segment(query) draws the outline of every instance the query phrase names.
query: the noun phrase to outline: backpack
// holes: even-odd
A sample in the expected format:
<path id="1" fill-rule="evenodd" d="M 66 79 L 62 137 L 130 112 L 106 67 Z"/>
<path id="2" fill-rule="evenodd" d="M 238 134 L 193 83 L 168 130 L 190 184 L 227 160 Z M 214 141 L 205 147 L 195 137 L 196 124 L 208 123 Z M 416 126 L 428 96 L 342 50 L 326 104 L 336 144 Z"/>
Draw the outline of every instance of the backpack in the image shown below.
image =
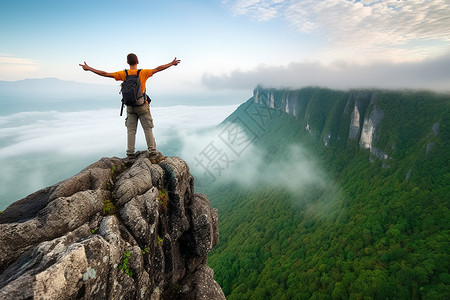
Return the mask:
<path id="1" fill-rule="evenodd" d="M 151 100 L 146 94 L 142 92 L 141 83 L 139 76 L 141 69 L 139 69 L 136 75 L 129 75 L 126 69 L 125 70 L 126 76 L 125 80 L 121 85 L 121 89 L 120 93 L 122 94 L 122 106 L 120 116 L 122 116 L 123 110 L 124 105 L 131 106 L 143 106 L 146 102 L 150 103 Z"/>
<path id="2" fill-rule="evenodd" d="M 125 81 L 121 85 L 122 103 L 128 106 L 140 106 L 144 104 L 145 100 L 144 96 L 142 92 L 141 83 L 139 77 L 140 70 L 139 69 L 136 75 L 129 75 L 126 69 L 125 71 L 126 75 Z"/>

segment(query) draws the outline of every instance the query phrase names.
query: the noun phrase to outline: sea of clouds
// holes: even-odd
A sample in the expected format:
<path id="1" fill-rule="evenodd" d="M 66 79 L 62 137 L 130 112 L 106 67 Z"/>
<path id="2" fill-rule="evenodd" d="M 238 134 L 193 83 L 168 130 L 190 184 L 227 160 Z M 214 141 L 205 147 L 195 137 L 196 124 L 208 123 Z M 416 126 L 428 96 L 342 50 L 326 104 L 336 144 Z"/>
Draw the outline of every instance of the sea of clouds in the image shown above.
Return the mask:
<path id="1" fill-rule="evenodd" d="M 195 178 L 195 188 L 198 193 L 216 183 L 235 183 L 249 190 L 265 186 L 284 189 L 294 194 L 299 203 L 303 203 L 311 190 L 334 191 L 334 186 L 316 159 L 300 145 L 290 145 L 281 157 L 273 158 L 268 150 L 258 146 L 258 137 L 249 137 L 244 128 L 234 123 L 222 123 L 237 107 L 237 105 L 219 106 L 177 106 L 151 108 L 155 126 L 154 131 L 158 149 L 168 156 L 179 156 L 185 160 Z M 0 117 L 0 212 L 12 203 L 38 190 L 75 175 L 90 164 L 104 157 L 125 157 L 126 137 L 125 116 L 120 117 L 117 109 L 103 109 L 73 112 L 48 111 L 42 112 L 23 112 Z M 142 128 L 138 126 L 136 150 L 146 150 L 146 145 Z"/>
<path id="2" fill-rule="evenodd" d="M 42 112 L 25 112 L 12 114 L 0 117 L 0 210 L 4 210 L 9 204 L 30 194 L 44 187 L 51 185 L 76 174 L 87 166 L 103 157 L 125 157 L 126 137 L 125 116 L 120 117 L 118 109 L 104 109 L 87 111 L 69 112 L 48 111 Z M 152 107 L 151 110 L 155 125 L 154 132 L 158 148 L 167 155 L 180 155 L 177 142 L 179 136 L 187 135 L 216 126 L 235 110 L 237 105 L 227 106 L 186 106 Z M 136 142 L 136 150 L 146 150 L 146 144 L 142 129 L 139 125 Z"/>

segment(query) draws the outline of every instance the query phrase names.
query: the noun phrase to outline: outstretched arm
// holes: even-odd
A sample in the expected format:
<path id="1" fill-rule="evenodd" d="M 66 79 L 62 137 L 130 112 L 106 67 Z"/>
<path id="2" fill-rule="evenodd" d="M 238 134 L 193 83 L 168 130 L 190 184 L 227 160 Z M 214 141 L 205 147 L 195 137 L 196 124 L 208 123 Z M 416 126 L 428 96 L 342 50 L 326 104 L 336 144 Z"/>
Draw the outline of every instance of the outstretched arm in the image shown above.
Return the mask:
<path id="1" fill-rule="evenodd" d="M 85 61 L 84 64 L 78 64 L 86 71 L 90 71 L 98 75 L 105 77 L 109 77 L 113 78 L 114 77 L 112 73 L 110 73 L 103 71 L 95 69 L 87 65 Z"/>
<path id="2" fill-rule="evenodd" d="M 175 66 L 179 64 L 180 62 L 180 60 L 178 60 L 177 61 L 176 56 L 173 61 L 167 64 L 156 67 L 158 68 L 153 69 L 153 74 L 158 72 L 161 71 L 162 71 L 172 66 Z"/>

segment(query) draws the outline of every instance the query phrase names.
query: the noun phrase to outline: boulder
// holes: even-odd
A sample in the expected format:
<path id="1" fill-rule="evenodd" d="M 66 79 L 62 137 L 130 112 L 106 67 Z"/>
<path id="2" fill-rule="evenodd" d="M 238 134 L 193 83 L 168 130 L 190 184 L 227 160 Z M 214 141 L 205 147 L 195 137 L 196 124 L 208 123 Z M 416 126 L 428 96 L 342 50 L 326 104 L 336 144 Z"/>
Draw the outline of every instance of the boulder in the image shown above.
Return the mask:
<path id="1" fill-rule="evenodd" d="M 223 292 L 213 278 L 213 271 L 207 265 L 207 254 L 218 243 L 218 211 L 210 207 L 208 198 L 202 194 L 194 194 L 194 180 L 186 163 L 178 157 L 169 157 L 158 164 L 152 164 L 145 153 L 140 153 L 135 160 L 104 158 L 86 168 L 76 176 L 36 192 L 8 207 L 0 216 L 0 299 L 200 299 L 225 299 Z"/>

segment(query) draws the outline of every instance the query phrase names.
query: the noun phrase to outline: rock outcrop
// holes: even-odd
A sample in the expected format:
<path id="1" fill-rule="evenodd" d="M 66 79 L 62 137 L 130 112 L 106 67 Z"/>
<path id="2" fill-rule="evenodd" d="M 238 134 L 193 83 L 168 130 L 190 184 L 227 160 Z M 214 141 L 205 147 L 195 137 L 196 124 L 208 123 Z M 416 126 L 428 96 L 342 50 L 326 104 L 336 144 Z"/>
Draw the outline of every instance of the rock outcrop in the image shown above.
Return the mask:
<path id="1" fill-rule="evenodd" d="M 265 88 L 261 86 L 257 86 L 253 92 L 252 102 L 257 103 L 272 109 L 284 112 L 293 116 L 305 123 L 305 129 L 310 133 L 316 132 L 321 136 L 325 146 L 329 145 L 332 135 L 340 139 L 359 140 L 360 146 L 363 148 L 371 149 L 373 136 L 374 131 L 380 122 L 383 116 L 383 111 L 377 110 L 374 104 L 377 95 L 377 91 L 353 91 L 340 95 L 326 94 L 315 96 L 317 90 L 313 88 L 305 88 L 301 90 L 277 89 Z M 331 133 L 331 129 L 326 127 L 324 115 L 328 115 L 332 107 L 340 100 L 339 97 L 345 98 L 346 105 L 343 109 L 343 114 L 347 114 L 350 118 L 346 136 L 335 135 Z M 363 118 L 369 105 L 375 108 L 370 116 Z M 311 124 L 310 118 L 314 118 L 315 113 L 321 115 L 318 122 Z"/>
<path id="2" fill-rule="evenodd" d="M 341 140 L 358 141 L 361 148 L 369 149 L 371 154 L 383 160 L 390 158 L 390 156 L 374 146 L 374 140 L 377 136 L 377 130 L 385 113 L 376 107 L 376 97 L 379 92 L 375 90 L 341 92 L 328 90 L 324 89 L 306 88 L 299 90 L 287 90 L 269 89 L 258 86 L 253 91 L 252 102 L 262 105 L 270 109 L 284 112 L 293 116 L 303 123 L 307 132 L 320 138 L 325 146 L 329 146 L 337 140 Z M 332 114 L 336 111 L 341 111 L 344 117 L 339 122 L 343 121 L 348 124 L 345 131 L 336 130 L 337 126 L 336 122 L 341 116 L 338 117 Z M 339 105 L 345 102 L 345 107 Z"/>
<path id="3" fill-rule="evenodd" d="M 381 167 L 387 169 L 405 157 L 406 149 L 415 143 L 416 151 L 422 151 L 427 156 L 434 151 L 438 151 L 435 146 L 443 137 L 440 131 L 440 125 L 447 119 L 449 98 L 448 94 L 439 94 L 427 91 L 407 91 L 372 89 L 364 89 L 341 91 L 315 87 L 307 87 L 299 89 L 284 89 L 266 88 L 259 85 L 253 90 L 253 95 L 243 107 L 242 112 L 239 118 L 246 121 L 246 125 L 250 125 L 250 134 L 261 135 L 271 126 L 279 126 L 282 122 L 278 121 L 272 122 L 278 112 L 288 114 L 295 118 L 301 126 L 301 130 L 297 129 L 299 134 L 307 134 L 307 138 L 322 143 L 325 147 L 341 149 L 357 146 L 362 149 L 368 150 L 368 159 L 372 162 L 381 162 Z M 406 179 L 412 172 L 405 171 Z M 425 125 L 417 128 L 416 124 Z M 230 116 L 229 121 L 235 118 Z M 257 123 L 259 127 L 253 125 Z"/>
<path id="4" fill-rule="evenodd" d="M 151 164 L 145 153 L 141 153 L 135 161 L 116 158 L 104 158 L 88 167 L 74 177 L 39 191 L 11 205 L 0 216 L 0 299 L 225 299 L 223 292 L 213 278 L 213 271 L 207 265 L 207 253 L 218 243 L 218 210 L 211 209 L 207 197 L 202 194 L 193 194 L 193 179 L 185 162 L 178 157 L 171 157 L 158 164 Z"/>

